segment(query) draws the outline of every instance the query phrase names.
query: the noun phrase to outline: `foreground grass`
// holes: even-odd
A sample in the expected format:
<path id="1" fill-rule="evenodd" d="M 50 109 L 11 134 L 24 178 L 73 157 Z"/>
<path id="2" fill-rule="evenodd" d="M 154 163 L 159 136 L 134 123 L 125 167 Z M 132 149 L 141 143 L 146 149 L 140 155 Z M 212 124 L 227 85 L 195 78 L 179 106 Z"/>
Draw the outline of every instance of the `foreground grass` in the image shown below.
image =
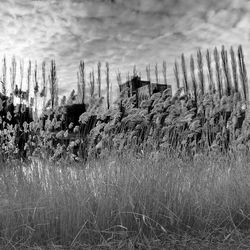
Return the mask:
<path id="1" fill-rule="evenodd" d="M 229 249 L 250 249 L 250 239 L 248 235 L 250 226 L 250 170 L 249 165 L 250 155 L 237 155 L 233 157 L 226 157 L 215 155 L 206 156 L 202 155 L 197 156 L 194 161 L 182 160 L 176 157 L 158 153 L 152 153 L 137 157 L 130 154 L 122 156 L 111 154 L 103 159 L 89 161 L 86 166 L 62 162 L 54 165 L 44 161 L 34 161 L 30 165 L 6 163 L 2 168 L 0 175 L 0 242 L 2 249 L 51 249 L 204 249 L 210 248 Z"/>

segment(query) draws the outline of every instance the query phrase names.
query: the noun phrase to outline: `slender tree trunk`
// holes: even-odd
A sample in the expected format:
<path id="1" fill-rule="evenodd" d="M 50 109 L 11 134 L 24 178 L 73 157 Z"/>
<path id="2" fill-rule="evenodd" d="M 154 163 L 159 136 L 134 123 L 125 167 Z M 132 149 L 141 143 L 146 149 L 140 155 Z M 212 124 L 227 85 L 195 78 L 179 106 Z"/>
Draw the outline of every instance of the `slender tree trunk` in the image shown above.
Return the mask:
<path id="1" fill-rule="evenodd" d="M 209 82 L 209 87 L 210 93 L 215 93 L 215 87 L 213 75 L 213 70 L 211 64 L 211 57 L 210 52 L 211 51 L 207 50 L 206 55 L 207 66 L 208 70 Z"/>
<path id="2" fill-rule="evenodd" d="M 193 56 L 191 54 L 190 60 L 190 64 L 191 76 L 192 82 L 193 92 L 195 100 L 196 105 L 197 103 L 197 84 L 195 76 L 195 65 Z"/>
<path id="3" fill-rule="evenodd" d="M 80 81 L 82 85 L 82 99 L 81 103 L 84 104 L 85 102 L 85 86 L 86 88 L 85 79 L 85 65 L 84 61 L 80 61 L 79 69 L 80 75 Z"/>
<path id="4" fill-rule="evenodd" d="M 95 80 L 94 71 L 93 71 L 92 72 L 91 71 L 89 76 L 90 80 L 90 95 L 92 99 L 94 97 L 95 87 Z"/>
<path id="5" fill-rule="evenodd" d="M 181 59 L 182 70 L 183 76 L 183 82 L 184 90 L 187 95 L 188 92 L 188 85 L 187 72 L 186 67 L 185 58 L 184 54 L 182 54 Z"/>
<path id="6" fill-rule="evenodd" d="M 166 61 L 163 61 L 162 70 L 164 82 L 165 85 L 167 85 L 167 68 Z"/>
<path id="7" fill-rule="evenodd" d="M 107 107 L 109 110 L 110 106 L 110 92 L 109 94 L 110 90 L 110 85 L 109 70 L 109 64 L 107 61 L 106 66 L 106 77 L 107 91 Z"/>
<path id="8" fill-rule="evenodd" d="M 102 63 L 98 62 L 98 97 L 101 98 L 101 64 Z"/>
<path id="9" fill-rule="evenodd" d="M 218 92 L 219 94 L 219 98 L 221 98 L 223 94 L 222 89 L 222 81 L 221 74 L 220 59 L 218 51 L 216 47 L 215 46 L 214 53 L 215 67 L 216 71 L 217 85 Z"/>
<path id="10" fill-rule="evenodd" d="M 50 75 L 49 77 L 50 85 L 51 101 L 52 111 L 56 105 L 58 101 L 58 90 L 57 83 L 58 85 L 57 78 L 56 65 L 55 60 L 52 60 L 51 62 Z"/>
<path id="11" fill-rule="evenodd" d="M 238 53 L 239 69 L 241 82 L 243 93 L 244 98 L 247 103 L 249 102 L 249 93 L 248 80 L 246 68 L 244 60 L 243 50 L 241 44 L 238 48 Z"/>
<path id="12" fill-rule="evenodd" d="M 82 91 L 80 83 L 80 79 L 79 72 L 77 72 L 77 103 L 80 104 L 81 104 L 82 96 Z"/>
<path id="13" fill-rule="evenodd" d="M 119 89 L 120 93 L 121 91 L 122 79 L 121 78 L 121 74 L 118 70 L 118 72 L 116 76 L 117 82 Z"/>
<path id="14" fill-rule="evenodd" d="M 177 90 L 180 88 L 180 84 L 179 73 L 178 63 L 176 62 L 175 61 L 174 69 L 174 73 L 176 82 Z"/>
<path id="15" fill-rule="evenodd" d="M 26 99 L 28 107 L 30 108 L 30 88 L 31 72 L 31 62 L 29 59 L 29 63 L 27 73 L 27 92 Z"/>
<path id="16" fill-rule="evenodd" d="M 19 93 L 20 97 L 19 95 L 20 103 L 20 108 L 22 103 L 22 97 L 23 99 L 22 94 L 22 86 L 23 82 L 24 68 L 23 61 L 20 61 L 20 88 Z"/>
<path id="17" fill-rule="evenodd" d="M 137 76 L 137 72 L 136 65 L 134 65 L 133 70 L 133 77 L 136 77 Z"/>
<path id="18" fill-rule="evenodd" d="M 227 51 L 226 51 L 224 46 L 222 46 L 221 55 L 222 61 L 222 65 L 224 73 L 225 79 L 225 92 L 227 96 L 230 96 L 232 91 L 231 77 L 229 69 L 228 60 Z"/>
<path id="19" fill-rule="evenodd" d="M 43 85 L 42 89 L 41 96 L 43 99 L 43 109 L 45 109 L 47 92 L 46 88 L 47 90 L 46 82 L 47 84 L 46 79 L 46 63 L 47 62 L 43 61 L 42 66 L 42 79 Z"/>
<path id="20" fill-rule="evenodd" d="M 149 83 L 149 87 L 150 97 L 152 94 L 152 89 L 151 76 L 151 72 L 150 65 L 149 65 L 147 66 L 146 67 L 147 80 Z"/>
<path id="21" fill-rule="evenodd" d="M 10 70 L 11 72 L 10 71 L 11 79 L 11 89 L 13 93 L 15 88 L 16 74 L 16 60 L 14 56 L 12 59 L 12 65 Z"/>
<path id="22" fill-rule="evenodd" d="M 34 76 L 34 90 L 35 106 L 35 120 L 39 119 L 38 118 L 38 102 L 37 102 L 39 87 L 38 82 L 37 67 L 37 63 L 35 63 Z"/>
<path id="23" fill-rule="evenodd" d="M 6 81 L 7 67 L 6 63 L 6 59 L 5 55 L 3 59 L 3 63 L 2 72 L 3 70 L 2 75 L 2 89 L 3 95 L 7 96 L 5 95 L 7 94 L 6 92 Z"/>
<path id="24" fill-rule="evenodd" d="M 198 71 L 199 83 L 201 95 L 203 96 L 205 92 L 204 83 L 204 78 L 203 63 L 202 54 L 200 48 L 197 52 L 197 57 Z"/>
<path id="25" fill-rule="evenodd" d="M 158 64 L 155 64 L 155 74 L 156 80 L 156 84 L 159 84 L 159 79 L 158 68 Z"/>
<path id="26" fill-rule="evenodd" d="M 234 86 L 235 92 L 238 92 L 239 90 L 238 76 L 237 69 L 237 64 L 234 49 L 233 51 L 233 47 L 230 48 L 231 61 L 231 65 L 233 77 Z"/>

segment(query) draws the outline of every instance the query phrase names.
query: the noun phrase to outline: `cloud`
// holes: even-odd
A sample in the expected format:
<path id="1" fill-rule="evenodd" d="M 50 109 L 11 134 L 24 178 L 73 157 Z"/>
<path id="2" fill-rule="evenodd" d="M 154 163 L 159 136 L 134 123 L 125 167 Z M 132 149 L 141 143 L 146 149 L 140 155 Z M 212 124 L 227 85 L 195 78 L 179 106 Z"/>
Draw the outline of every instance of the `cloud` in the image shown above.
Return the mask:
<path id="1" fill-rule="evenodd" d="M 25 0 L 6 0 L 1 2 L 0 19 L 1 37 L 0 56 L 5 54 L 10 57 L 14 54 L 21 58 L 41 61 L 55 58 L 58 65 L 58 71 L 59 83 L 63 93 L 70 92 L 72 87 L 76 88 L 76 75 L 80 59 L 85 61 L 89 70 L 96 69 L 97 61 L 109 62 L 112 69 L 112 81 L 115 82 L 115 73 L 119 68 L 125 81 L 128 71 L 132 71 L 133 65 L 137 65 L 138 70 L 142 71 L 145 78 L 145 65 L 150 64 L 161 63 L 165 59 L 168 64 L 169 82 L 173 81 L 172 67 L 175 60 L 179 58 L 182 52 L 187 54 L 194 53 L 198 47 L 204 49 L 225 44 L 225 46 L 244 44 L 246 56 L 250 56 L 248 47 L 249 39 L 249 21 L 250 3 L 246 0 L 188 0 L 88 0 L 35 0 L 31 1 Z"/>

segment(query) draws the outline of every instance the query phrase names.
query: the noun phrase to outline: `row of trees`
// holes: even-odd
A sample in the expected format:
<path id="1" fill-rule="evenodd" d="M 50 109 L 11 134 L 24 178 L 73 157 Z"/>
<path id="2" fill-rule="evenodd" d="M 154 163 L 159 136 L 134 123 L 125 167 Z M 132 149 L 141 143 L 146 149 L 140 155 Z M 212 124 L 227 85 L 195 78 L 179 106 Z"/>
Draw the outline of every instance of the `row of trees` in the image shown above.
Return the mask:
<path id="1" fill-rule="evenodd" d="M 197 52 L 197 68 L 195 68 L 195 60 L 193 55 L 190 56 L 190 80 L 188 77 L 188 69 L 186 66 L 186 59 L 183 53 L 181 56 L 181 65 L 180 65 L 182 73 L 182 85 L 181 83 L 179 65 L 176 61 L 174 67 L 174 72 L 177 90 L 178 88 L 183 87 L 185 93 L 190 93 L 197 101 L 197 97 L 199 94 L 204 95 L 207 85 L 209 92 L 213 93 L 217 92 L 220 99 L 223 95 L 228 96 L 236 92 L 240 93 L 243 100 L 249 101 L 249 97 L 248 80 L 247 74 L 242 47 L 243 46 L 239 46 L 236 53 L 232 46 L 229 53 L 223 45 L 220 52 L 215 46 L 212 54 L 209 50 L 206 51 L 205 60 L 200 49 Z M 204 67 L 204 60 L 205 62 L 207 67 Z M 207 75 L 207 81 L 205 80 Z"/>
<path id="2" fill-rule="evenodd" d="M 212 54 L 208 49 L 204 60 L 201 50 L 197 51 L 195 68 L 195 58 L 192 54 L 190 57 L 190 72 L 186 64 L 186 57 L 182 53 L 180 66 L 176 61 L 174 67 L 174 73 L 177 90 L 182 86 L 185 93 L 190 93 L 197 100 L 198 94 L 204 94 L 208 85 L 208 90 L 213 93 L 217 90 L 220 98 L 224 95 L 230 95 L 235 92 L 241 92 L 242 98 L 249 100 L 248 80 L 242 47 L 238 46 L 237 54 L 231 46 L 229 53 L 223 45 L 220 51 L 215 47 Z M 30 60 L 25 75 L 24 64 L 21 60 L 19 66 L 19 84 L 17 84 L 17 62 L 15 57 L 13 57 L 9 68 L 10 96 L 19 99 L 20 104 L 25 103 L 28 107 L 33 107 L 37 114 L 38 98 L 42 98 L 42 104 L 43 108 L 51 107 L 52 109 L 59 105 L 57 67 L 54 59 L 48 66 L 44 60 L 41 66 L 41 77 L 38 76 L 38 67 L 36 62 L 33 67 Z M 109 63 L 104 64 L 105 72 L 105 86 L 102 86 L 102 64 L 98 61 L 96 70 L 92 69 L 93 70 L 86 74 L 86 67 L 84 61 L 80 61 L 77 76 L 77 91 L 73 90 L 67 99 L 65 96 L 61 99 L 60 105 L 76 103 L 86 103 L 88 97 L 93 98 L 102 98 L 102 89 L 106 89 L 106 105 L 109 109 L 112 102 L 112 86 L 110 78 L 110 68 Z M 2 66 L 2 74 L 1 78 L 2 94 L 7 95 L 7 66 L 6 59 L 4 56 Z M 163 83 L 167 85 L 167 70 L 166 61 L 162 62 L 162 75 Z M 160 83 L 160 78 L 158 64 L 154 64 L 155 83 Z M 148 81 L 152 82 L 151 69 L 151 65 L 146 65 L 146 77 Z M 126 79 L 128 81 L 133 77 L 141 74 L 134 65 L 132 76 L 128 73 Z M 116 78 L 119 86 L 123 83 L 121 72 L 117 71 Z M 26 85 L 24 88 L 24 77 L 26 77 Z M 89 93 L 85 93 L 88 85 Z"/>
<path id="3" fill-rule="evenodd" d="M 15 57 L 12 58 L 11 63 L 9 70 L 10 80 L 9 78 L 10 88 L 7 88 L 7 68 L 6 57 L 3 58 L 2 71 L 1 81 L 2 89 L 2 94 L 6 96 L 9 95 L 13 99 L 19 100 L 19 105 L 24 104 L 29 107 L 34 108 L 36 115 L 38 108 L 38 97 L 43 98 L 43 107 L 50 106 L 53 108 L 54 106 L 58 105 L 58 81 L 56 71 L 56 65 L 55 60 L 51 60 L 48 76 L 46 70 L 46 65 L 45 60 L 42 64 L 42 72 L 41 79 L 39 79 L 38 72 L 38 67 L 36 62 L 32 70 L 32 63 L 30 60 L 28 63 L 27 72 L 25 76 L 24 69 L 24 62 L 20 60 L 19 67 L 19 71 L 20 75 L 17 78 L 17 61 Z M 24 78 L 26 75 L 26 86 L 24 86 Z M 48 89 L 50 93 L 50 98 L 48 98 Z M 19 83 L 17 82 L 19 79 Z"/>
<path id="4" fill-rule="evenodd" d="M 184 54 L 181 55 L 180 64 L 176 61 L 175 62 L 173 70 L 174 76 L 174 81 L 169 84 L 175 84 L 177 90 L 182 87 L 185 94 L 189 93 L 197 102 L 198 95 L 204 95 L 208 90 L 211 94 L 217 92 L 219 97 L 228 96 L 236 92 L 240 93 L 242 99 L 248 101 L 249 101 L 249 92 L 247 72 L 242 47 L 240 44 L 235 52 L 232 46 L 228 52 L 223 45 L 220 51 L 216 46 L 212 52 L 208 49 L 206 51 L 204 55 L 200 49 L 197 50 L 196 57 L 191 55 L 189 59 L 189 68 L 187 65 L 187 60 Z M 166 61 L 163 61 L 161 70 L 162 76 L 160 81 L 160 77 L 158 64 L 155 64 L 154 69 L 154 81 L 157 83 L 162 83 L 167 84 L 167 68 Z M 146 65 L 146 77 L 149 82 L 152 82 L 152 70 L 150 65 Z M 122 84 L 121 72 L 118 72 L 117 77 L 117 81 L 118 85 Z M 141 76 L 141 72 L 137 72 L 136 66 L 134 66 L 132 77 L 137 75 Z M 132 79 L 128 72 L 126 81 Z"/>
<path id="5" fill-rule="evenodd" d="M 102 65 L 101 62 L 98 62 L 97 67 L 97 77 L 96 79 L 95 72 L 93 69 L 89 74 L 90 96 L 90 98 L 95 98 L 95 94 L 97 94 L 97 97 L 100 98 L 102 97 L 102 84 L 101 69 Z M 79 68 L 79 70 L 77 74 L 78 83 L 77 84 L 77 95 L 78 103 L 84 103 L 87 101 L 85 100 L 86 94 L 86 78 L 85 65 L 84 61 L 80 61 Z M 110 68 L 109 63 L 105 63 L 106 71 L 106 92 L 107 108 L 109 109 L 112 102 L 112 85 L 110 79 Z M 97 93 L 95 93 L 96 91 L 96 82 L 97 84 Z M 73 91 L 73 95 L 71 92 L 71 96 L 73 96 L 74 92 Z"/>
<path id="6" fill-rule="evenodd" d="M 69 96 L 70 97 L 63 96 L 59 104 L 58 90 L 59 91 L 56 63 L 54 59 L 51 61 L 49 66 L 44 60 L 41 67 L 41 75 L 39 78 L 38 66 L 36 62 L 32 69 L 32 62 L 28 61 L 27 71 L 26 76 L 24 72 L 24 64 L 21 60 L 18 66 L 15 56 L 12 58 L 9 72 L 10 80 L 9 78 L 10 88 L 7 88 L 7 66 L 6 59 L 4 56 L 3 61 L 1 81 L 2 93 L 4 95 L 9 95 L 14 98 L 19 100 L 20 104 L 25 104 L 30 107 L 34 107 L 36 113 L 37 112 L 38 98 L 42 98 L 42 105 L 44 109 L 49 107 L 53 109 L 57 106 L 75 103 L 85 103 L 87 94 L 86 91 L 87 82 L 89 85 L 89 98 L 96 98 L 96 84 L 98 85 L 97 92 L 98 90 L 97 97 L 102 98 L 102 82 L 101 69 L 102 65 L 98 61 L 97 68 L 97 78 L 96 78 L 94 69 L 89 74 L 89 80 L 86 79 L 87 77 L 84 61 L 80 61 L 79 67 L 77 75 L 78 80 L 77 85 L 77 92 L 73 89 Z M 110 79 L 110 70 L 109 63 L 105 63 L 106 73 L 107 108 L 109 108 L 112 101 L 112 87 Z M 20 77 L 17 77 L 17 67 L 19 66 Z M 26 77 L 26 86 L 24 86 L 24 77 Z"/>

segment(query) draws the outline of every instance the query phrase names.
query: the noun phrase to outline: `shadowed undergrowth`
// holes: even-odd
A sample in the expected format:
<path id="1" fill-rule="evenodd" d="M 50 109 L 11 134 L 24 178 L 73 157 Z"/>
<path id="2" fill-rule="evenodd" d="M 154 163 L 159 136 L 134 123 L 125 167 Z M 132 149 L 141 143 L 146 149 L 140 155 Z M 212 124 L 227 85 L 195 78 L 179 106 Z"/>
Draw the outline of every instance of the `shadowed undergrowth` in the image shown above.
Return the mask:
<path id="1" fill-rule="evenodd" d="M 135 157 L 130 154 L 119 156 L 112 154 L 102 159 L 89 161 L 85 167 L 76 164 L 72 167 L 66 163 L 56 166 L 44 161 L 33 161 L 32 165 L 17 164 L 13 167 L 6 165 L 1 171 L 0 229 L 1 245 L 9 249 L 24 249 L 28 246 L 69 246 L 81 249 L 88 246 L 121 249 L 148 248 L 178 245 L 184 247 L 201 242 L 209 245 L 215 242 L 242 244 L 247 239 L 244 235 L 248 230 L 250 223 L 250 184 L 249 155 L 226 156 L 216 155 L 197 155 L 193 161 L 185 161 L 173 156 L 154 152 Z"/>

